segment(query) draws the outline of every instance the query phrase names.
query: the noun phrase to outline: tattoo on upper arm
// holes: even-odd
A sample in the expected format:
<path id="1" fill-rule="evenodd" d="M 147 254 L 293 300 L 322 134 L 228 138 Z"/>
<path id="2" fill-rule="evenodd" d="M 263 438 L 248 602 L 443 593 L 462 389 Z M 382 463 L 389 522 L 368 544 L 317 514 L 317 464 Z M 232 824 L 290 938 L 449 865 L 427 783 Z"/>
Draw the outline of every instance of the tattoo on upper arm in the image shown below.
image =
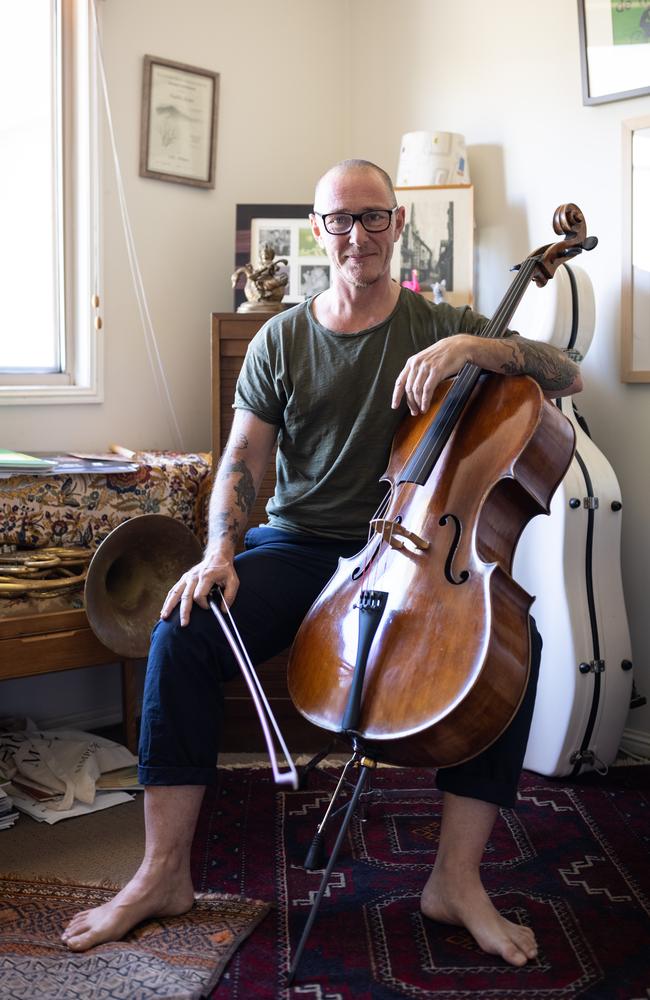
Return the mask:
<path id="1" fill-rule="evenodd" d="M 249 443 L 247 436 L 243 433 L 240 433 L 237 437 L 232 443 L 232 450 L 243 450 L 247 448 Z"/>
<path id="2" fill-rule="evenodd" d="M 504 374 L 527 374 L 534 378 L 543 390 L 561 390 L 570 386 L 576 376 L 577 366 L 561 351 L 548 345 L 529 341 L 521 338 L 506 340 L 511 352 L 511 358 L 500 366 Z"/>

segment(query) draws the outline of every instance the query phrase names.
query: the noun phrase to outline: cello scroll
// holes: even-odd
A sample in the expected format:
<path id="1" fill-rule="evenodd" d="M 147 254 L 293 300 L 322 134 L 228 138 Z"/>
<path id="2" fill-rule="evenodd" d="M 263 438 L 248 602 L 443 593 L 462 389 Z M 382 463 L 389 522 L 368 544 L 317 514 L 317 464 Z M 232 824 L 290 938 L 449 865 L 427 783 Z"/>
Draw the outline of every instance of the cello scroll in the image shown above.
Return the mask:
<path id="1" fill-rule="evenodd" d="M 559 235 L 565 234 L 565 238 L 559 242 L 540 247 L 529 255 L 532 259 L 539 256 L 539 261 L 532 275 L 532 279 L 539 287 L 543 287 L 554 275 L 560 264 L 564 263 L 584 250 L 589 251 L 596 247 L 598 241 L 597 237 L 587 237 L 586 225 L 583 213 L 575 203 L 568 203 L 558 207 L 554 213 L 553 222 L 554 231 Z"/>

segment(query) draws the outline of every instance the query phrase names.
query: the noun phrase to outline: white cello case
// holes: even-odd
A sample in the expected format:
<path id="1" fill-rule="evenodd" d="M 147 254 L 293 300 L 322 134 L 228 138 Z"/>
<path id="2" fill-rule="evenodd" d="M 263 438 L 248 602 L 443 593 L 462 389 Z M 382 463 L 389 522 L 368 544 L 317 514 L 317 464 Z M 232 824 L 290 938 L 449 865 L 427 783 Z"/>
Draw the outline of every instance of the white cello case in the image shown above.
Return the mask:
<path id="1" fill-rule="evenodd" d="M 555 401 L 576 428 L 576 452 L 567 473 L 551 501 L 550 515 L 536 517 L 527 525 L 517 547 L 513 565 L 513 577 L 536 599 L 531 609 L 544 642 L 534 714 L 523 767 L 547 776 L 574 776 L 590 769 L 605 770 L 616 758 L 631 702 L 632 686 L 631 645 L 620 572 L 621 496 L 617 477 L 608 461 L 594 443 L 570 396 Z M 593 289 L 588 275 L 576 266 L 562 265 L 545 288 L 527 292 L 508 326 L 526 336 L 564 349 L 579 363 L 585 355 L 593 337 L 595 318 Z"/>

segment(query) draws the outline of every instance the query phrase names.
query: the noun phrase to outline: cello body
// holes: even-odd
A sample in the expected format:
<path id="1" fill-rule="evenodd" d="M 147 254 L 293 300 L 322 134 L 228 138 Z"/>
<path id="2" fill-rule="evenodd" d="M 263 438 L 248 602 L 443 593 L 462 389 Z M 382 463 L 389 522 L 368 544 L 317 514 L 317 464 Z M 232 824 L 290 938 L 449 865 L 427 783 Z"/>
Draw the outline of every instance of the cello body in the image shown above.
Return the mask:
<path id="1" fill-rule="evenodd" d="M 544 641 L 534 713 L 524 764 L 526 768 L 548 776 L 576 775 L 585 771 L 607 767 L 615 760 L 630 707 L 633 674 L 631 644 L 622 585 L 620 560 L 622 497 L 615 471 L 592 439 L 570 396 L 557 401 L 576 433 L 576 450 L 568 472 L 552 500 L 550 516 L 529 524 L 517 549 L 513 571 L 517 580 L 535 596 L 534 614 Z M 544 292 L 534 304 L 524 299 L 512 320 L 533 337 L 586 356 L 593 334 L 595 322 L 593 292 L 588 276 L 577 267 L 558 269 L 552 291 Z"/>
<path id="2" fill-rule="evenodd" d="M 511 576 L 513 548 L 530 517 L 548 512 L 551 496 L 565 472 L 575 445 L 573 427 L 529 377 L 482 375 L 425 486 L 400 480 L 400 472 L 426 424 L 432 424 L 449 389 L 449 381 L 438 388 L 428 414 L 407 418 L 396 435 L 386 476 L 391 486 L 390 501 L 381 527 L 355 559 L 341 560 L 336 573 L 314 603 L 292 645 L 287 683 L 293 702 L 307 719 L 325 729 L 339 733 L 352 681 L 359 642 L 358 611 L 364 590 L 387 592 L 387 603 L 368 655 L 359 724 L 354 729 L 381 759 L 391 763 L 436 766 L 458 763 L 477 754 L 501 734 L 516 711 L 527 685 L 530 655 L 528 613 L 532 598 Z M 397 535 L 395 547 L 386 541 L 385 524 L 399 525 L 418 539 Z"/>
<path id="3" fill-rule="evenodd" d="M 355 558 L 343 560 L 305 618 L 293 644 L 288 665 L 288 690 L 297 709 L 316 726 L 348 736 L 356 748 L 392 764 L 448 767 L 481 753 L 506 729 L 521 702 L 529 678 L 531 649 L 529 611 L 533 598 L 511 575 L 515 549 L 526 524 L 539 513 L 549 513 L 551 499 L 573 458 L 575 428 L 558 407 L 548 402 L 537 384 L 526 376 L 483 374 L 478 367 L 467 363 L 455 378 L 438 385 L 427 413 L 406 418 L 396 434 L 385 477 L 390 490 L 370 526 L 368 543 Z M 564 241 L 538 248 L 523 262 L 497 313 L 477 335 L 489 338 L 502 337 L 531 280 L 543 287 L 563 261 L 595 246 L 579 207 L 571 203 L 557 208 L 552 225 Z"/>

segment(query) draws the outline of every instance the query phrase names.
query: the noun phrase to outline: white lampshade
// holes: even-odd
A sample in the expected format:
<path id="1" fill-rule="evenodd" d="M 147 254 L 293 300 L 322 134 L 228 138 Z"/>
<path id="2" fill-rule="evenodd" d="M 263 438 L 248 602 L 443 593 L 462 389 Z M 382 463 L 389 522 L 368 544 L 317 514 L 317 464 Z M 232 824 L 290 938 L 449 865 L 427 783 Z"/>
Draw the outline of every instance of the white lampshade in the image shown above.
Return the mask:
<path id="1" fill-rule="evenodd" d="M 398 187 L 439 186 L 454 184 L 470 184 L 470 177 L 464 136 L 460 133 L 416 131 L 402 135 L 396 185 Z"/>

